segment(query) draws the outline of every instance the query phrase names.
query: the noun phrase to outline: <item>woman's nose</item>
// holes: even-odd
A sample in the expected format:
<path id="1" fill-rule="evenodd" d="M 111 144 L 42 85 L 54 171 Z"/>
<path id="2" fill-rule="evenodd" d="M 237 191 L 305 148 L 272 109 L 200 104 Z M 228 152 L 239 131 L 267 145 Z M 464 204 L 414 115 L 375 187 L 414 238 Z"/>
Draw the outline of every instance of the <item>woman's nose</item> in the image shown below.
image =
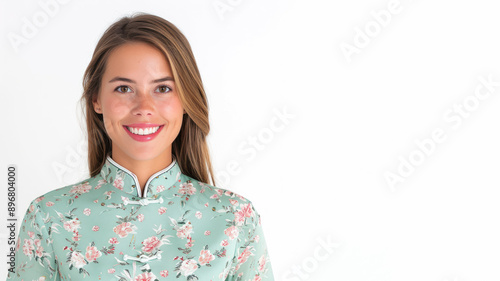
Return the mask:
<path id="1" fill-rule="evenodd" d="M 154 102 L 150 94 L 142 92 L 142 93 L 137 94 L 135 100 L 135 105 L 133 114 L 136 115 L 151 115 L 154 111 Z"/>

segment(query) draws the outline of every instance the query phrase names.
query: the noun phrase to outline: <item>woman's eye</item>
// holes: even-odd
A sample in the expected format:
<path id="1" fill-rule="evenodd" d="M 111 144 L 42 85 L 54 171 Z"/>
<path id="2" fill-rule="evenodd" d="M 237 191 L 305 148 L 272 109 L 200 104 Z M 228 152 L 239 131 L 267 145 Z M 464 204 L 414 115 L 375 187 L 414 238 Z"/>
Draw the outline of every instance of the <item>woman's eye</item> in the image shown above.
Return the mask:
<path id="1" fill-rule="evenodd" d="M 164 93 L 166 93 L 172 90 L 167 86 L 165 85 L 162 85 L 158 87 L 159 92 Z"/>
<path id="2" fill-rule="evenodd" d="M 128 86 L 120 85 L 122 86 L 118 86 L 115 90 L 121 93 L 127 92 L 129 91 L 125 90 L 130 88 Z M 126 89 L 123 91 L 121 90 Z"/>

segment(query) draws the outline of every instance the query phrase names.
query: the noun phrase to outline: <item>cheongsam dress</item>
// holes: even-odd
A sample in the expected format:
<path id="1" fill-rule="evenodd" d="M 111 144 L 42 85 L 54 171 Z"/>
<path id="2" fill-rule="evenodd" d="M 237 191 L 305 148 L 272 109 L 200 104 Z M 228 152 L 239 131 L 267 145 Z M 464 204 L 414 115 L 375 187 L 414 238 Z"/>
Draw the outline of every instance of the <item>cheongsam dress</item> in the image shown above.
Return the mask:
<path id="1" fill-rule="evenodd" d="M 108 155 L 99 174 L 77 183 L 50 191 L 32 201 L 25 214 L 16 243 L 15 265 L 8 273 L 7 280 L 116 280 L 120 281 L 139 280 L 242 280 L 274 280 L 273 274 L 259 215 L 249 200 L 233 192 L 204 183 L 183 174 L 174 156 L 172 163 L 149 178 L 143 196 L 136 175 L 117 163 Z"/>

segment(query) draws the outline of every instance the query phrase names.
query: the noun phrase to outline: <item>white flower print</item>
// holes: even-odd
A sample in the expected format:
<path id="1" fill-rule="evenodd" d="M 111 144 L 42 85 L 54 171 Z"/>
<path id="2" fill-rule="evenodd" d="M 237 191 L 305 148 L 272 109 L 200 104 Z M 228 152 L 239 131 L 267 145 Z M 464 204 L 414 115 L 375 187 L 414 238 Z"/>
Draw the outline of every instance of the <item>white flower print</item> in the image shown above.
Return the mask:
<path id="1" fill-rule="evenodd" d="M 199 211 L 198 210 L 195 214 L 196 218 L 201 219 L 202 217 L 202 213 Z"/>
<path id="2" fill-rule="evenodd" d="M 185 194 L 192 195 L 196 193 L 196 189 L 191 182 L 185 182 L 180 185 L 178 192 L 180 194 Z"/>
<path id="3" fill-rule="evenodd" d="M 23 249 L 23 253 L 26 255 L 31 257 L 32 255 L 32 251 L 34 251 L 34 244 L 33 240 L 29 239 L 24 239 Z"/>
<path id="4" fill-rule="evenodd" d="M 183 261 L 179 269 L 182 274 L 182 275 L 187 276 L 191 275 L 198 269 L 198 265 L 196 261 L 192 259 L 188 259 Z"/>
<path id="5" fill-rule="evenodd" d="M 156 189 L 157 193 L 159 193 L 165 190 L 165 187 L 162 185 L 158 185 Z"/>
<path id="6" fill-rule="evenodd" d="M 185 224 L 177 230 L 177 237 L 182 238 L 186 238 L 191 233 L 193 228 L 190 222 L 189 222 Z"/>
<path id="7" fill-rule="evenodd" d="M 73 232 L 77 231 L 78 228 L 80 228 L 80 221 L 77 219 L 74 219 L 64 222 L 64 229 L 65 229 L 69 232 Z"/>
<path id="8" fill-rule="evenodd" d="M 76 251 L 74 251 L 71 255 L 70 264 L 72 265 L 76 268 L 81 268 L 86 265 L 86 262 L 83 255 L 80 253 Z"/>
<path id="9" fill-rule="evenodd" d="M 118 174 L 113 182 L 113 186 L 120 190 L 123 190 L 124 183 L 122 177 L 119 175 Z"/>
<path id="10" fill-rule="evenodd" d="M 69 192 L 72 193 L 81 194 L 89 192 L 92 187 L 88 182 L 85 182 L 81 184 L 74 185 Z"/>

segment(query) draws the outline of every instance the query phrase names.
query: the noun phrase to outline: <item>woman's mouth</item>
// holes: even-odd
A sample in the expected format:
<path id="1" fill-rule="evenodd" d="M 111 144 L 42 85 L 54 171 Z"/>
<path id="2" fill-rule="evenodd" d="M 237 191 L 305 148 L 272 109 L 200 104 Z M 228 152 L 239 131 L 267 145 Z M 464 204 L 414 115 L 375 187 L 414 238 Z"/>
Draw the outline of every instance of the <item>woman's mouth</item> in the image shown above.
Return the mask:
<path id="1" fill-rule="evenodd" d="M 127 129 L 132 133 L 136 135 L 149 135 L 155 133 L 160 127 L 160 126 L 145 128 L 138 128 L 128 127 L 126 126 Z"/>
<path id="2" fill-rule="evenodd" d="M 153 139 L 158 135 L 164 126 L 165 125 L 160 125 L 158 126 L 145 126 L 135 127 L 127 126 L 123 126 L 126 131 L 134 140 L 143 142 L 152 140 Z"/>

